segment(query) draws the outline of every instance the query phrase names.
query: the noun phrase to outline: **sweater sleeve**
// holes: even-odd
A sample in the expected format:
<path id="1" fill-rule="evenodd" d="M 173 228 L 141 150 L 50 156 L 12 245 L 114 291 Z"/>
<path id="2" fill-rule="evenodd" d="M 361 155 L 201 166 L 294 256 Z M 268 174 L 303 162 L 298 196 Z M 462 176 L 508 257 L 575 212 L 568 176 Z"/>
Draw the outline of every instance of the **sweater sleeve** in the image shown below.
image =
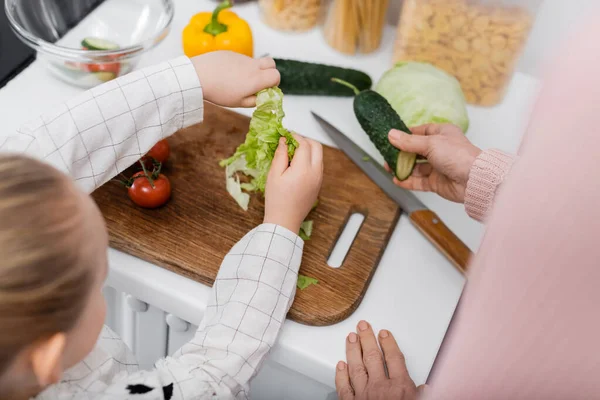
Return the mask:
<path id="1" fill-rule="evenodd" d="M 499 187 L 510 171 L 515 160 L 515 157 L 499 150 L 491 149 L 482 152 L 477 158 L 473 164 L 470 171 L 465 194 L 465 199 L 464 203 L 467 214 L 472 218 L 478 221 L 484 221 L 491 210 Z"/>
<path id="2" fill-rule="evenodd" d="M 180 129 L 201 122 L 203 118 L 203 93 L 194 67 L 188 57 L 180 57 L 173 60 L 138 70 L 84 92 L 72 99 L 51 109 L 20 127 L 16 133 L 0 139 L 0 153 L 21 153 L 44 161 L 72 177 L 78 186 L 87 192 L 91 192 L 133 164 L 149 151 L 158 141 L 171 135 Z"/>

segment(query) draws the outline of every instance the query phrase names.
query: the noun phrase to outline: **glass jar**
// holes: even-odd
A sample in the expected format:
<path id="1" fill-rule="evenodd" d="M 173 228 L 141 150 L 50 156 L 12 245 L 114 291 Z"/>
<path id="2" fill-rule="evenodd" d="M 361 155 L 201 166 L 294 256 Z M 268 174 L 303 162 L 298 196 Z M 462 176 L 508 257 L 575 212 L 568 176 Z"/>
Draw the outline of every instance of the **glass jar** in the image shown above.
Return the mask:
<path id="1" fill-rule="evenodd" d="M 460 82 L 467 100 L 471 104 L 483 106 L 493 106 L 502 101 L 518 60 L 526 43 L 534 21 L 536 12 L 541 0 L 405 0 L 397 30 L 397 35 L 394 51 L 394 62 L 410 60 L 430 63 L 454 75 Z"/>
<path id="2" fill-rule="evenodd" d="M 355 54 L 357 50 L 361 53 L 369 53 L 378 49 L 380 45 L 385 23 L 385 18 L 389 0 L 333 0 L 328 12 L 323 32 L 326 42 L 333 48 L 345 54 Z"/>
<path id="3" fill-rule="evenodd" d="M 263 21 L 274 29 L 286 31 L 304 31 L 309 30 L 316 26 L 319 18 L 321 0 L 259 0 L 259 4 Z"/>

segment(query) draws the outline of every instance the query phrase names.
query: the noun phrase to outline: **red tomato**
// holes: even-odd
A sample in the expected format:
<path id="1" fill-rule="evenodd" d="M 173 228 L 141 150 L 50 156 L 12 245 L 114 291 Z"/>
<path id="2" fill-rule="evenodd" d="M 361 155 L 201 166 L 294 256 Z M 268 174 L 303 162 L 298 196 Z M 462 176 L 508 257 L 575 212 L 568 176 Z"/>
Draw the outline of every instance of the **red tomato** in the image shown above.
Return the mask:
<path id="1" fill-rule="evenodd" d="M 163 164 L 166 162 L 170 154 L 170 146 L 165 138 L 154 145 L 146 155 L 142 159 L 146 167 L 151 172 L 153 168 L 153 159 Z"/>
<path id="2" fill-rule="evenodd" d="M 147 208 L 156 208 L 166 203 L 170 199 L 171 193 L 171 187 L 170 182 L 166 176 L 160 173 L 157 178 L 153 180 L 153 187 L 148 178 L 145 176 L 143 170 L 133 175 L 133 183 L 128 189 L 128 194 L 131 200 L 140 207 Z"/>
<path id="3" fill-rule="evenodd" d="M 83 69 L 88 72 L 96 73 L 97 72 L 110 72 L 115 74 L 115 77 L 119 75 L 121 67 L 120 63 L 116 62 L 116 63 L 93 64 L 81 64 Z M 84 47 L 83 47 L 84 50 L 90 50 Z"/>

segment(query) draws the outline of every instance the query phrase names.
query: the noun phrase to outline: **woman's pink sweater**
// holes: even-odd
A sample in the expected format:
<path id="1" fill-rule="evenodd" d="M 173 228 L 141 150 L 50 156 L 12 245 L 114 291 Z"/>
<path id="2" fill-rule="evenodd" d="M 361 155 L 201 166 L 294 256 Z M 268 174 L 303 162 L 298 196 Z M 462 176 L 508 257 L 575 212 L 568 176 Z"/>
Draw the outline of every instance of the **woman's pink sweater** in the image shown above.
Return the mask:
<path id="1" fill-rule="evenodd" d="M 600 24 L 595 23 L 573 36 L 567 46 L 557 48 L 555 61 L 548 74 L 516 161 L 499 151 L 487 151 L 480 155 L 471 171 L 465 201 L 467 211 L 474 218 L 487 220 L 487 230 L 479 252 L 474 259 L 460 306 L 437 363 L 428 399 L 543 399 L 600 399 Z"/>

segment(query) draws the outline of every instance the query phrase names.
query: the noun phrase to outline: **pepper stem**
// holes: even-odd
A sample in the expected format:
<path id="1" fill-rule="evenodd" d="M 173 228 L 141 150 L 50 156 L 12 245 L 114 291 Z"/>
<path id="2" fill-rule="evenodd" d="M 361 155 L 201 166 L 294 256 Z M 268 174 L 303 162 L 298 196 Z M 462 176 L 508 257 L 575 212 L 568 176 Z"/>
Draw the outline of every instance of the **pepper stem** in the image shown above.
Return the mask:
<path id="1" fill-rule="evenodd" d="M 349 88 L 353 90 L 356 96 L 360 94 L 360 90 L 355 86 L 350 83 L 340 79 L 336 78 L 331 78 L 332 81 L 336 83 L 340 84 Z"/>
<path id="2" fill-rule="evenodd" d="M 225 0 L 217 6 L 213 12 L 211 20 L 209 24 L 205 26 L 204 31 L 205 32 L 214 36 L 218 35 L 222 33 L 227 32 L 228 28 L 227 25 L 223 24 L 218 21 L 218 17 L 221 11 L 232 7 L 232 0 Z"/>
<path id="3" fill-rule="evenodd" d="M 426 159 L 416 159 L 415 162 L 417 164 L 424 164 L 428 163 L 428 160 Z"/>

